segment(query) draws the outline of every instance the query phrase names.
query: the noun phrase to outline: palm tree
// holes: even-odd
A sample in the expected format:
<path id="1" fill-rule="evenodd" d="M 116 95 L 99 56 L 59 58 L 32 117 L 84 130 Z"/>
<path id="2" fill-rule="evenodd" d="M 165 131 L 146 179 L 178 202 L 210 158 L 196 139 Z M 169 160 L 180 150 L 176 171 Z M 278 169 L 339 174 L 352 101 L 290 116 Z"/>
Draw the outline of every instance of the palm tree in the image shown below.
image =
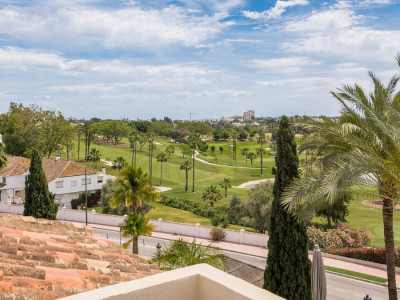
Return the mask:
<path id="1" fill-rule="evenodd" d="M 127 249 L 132 242 L 132 254 L 138 254 L 138 239 L 140 235 L 151 236 L 153 229 L 154 231 L 155 226 L 149 223 L 149 219 L 147 217 L 139 215 L 140 214 L 131 213 L 120 225 L 121 232 L 123 237 L 133 237 L 122 245 L 124 249 Z"/>
<path id="2" fill-rule="evenodd" d="M 400 79 L 399 75 L 394 76 L 386 87 L 371 71 L 369 75 L 374 85 L 374 91 L 367 95 L 359 85 L 351 86 L 342 84 L 342 89 L 337 93 L 331 93 L 340 103 L 342 107 L 342 114 L 337 122 L 325 118 L 322 122 L 310 121 L 308 126 L 320 134 L 312 141 L 303 145 L 300 150 L 315 150 L 316 155 L 312 168 L 307 168 L 308 172 L 302 178 L 295 181 L 286 192 L 283 199 L 283 204 L 287 206 L 289 212 L 295 212 L 301 218 L 305 217 L 308 211 L 313 211 L 326 203 L 331 204 L 345 192 L 365 191 L 365 188 L 375 187 L 383 204 L 383 217 L 389 296 L 390 300 L 397 299 L 397 294 L 395 272 L 395 250 L 393 228 L 393 206 L 395 200 L 399 198 L 400 175 L 400 93 L 397 89 L 397 84 Z M 400 66 L 400 54 L 397 59 Z"/>
<path id="3" fill-rule="evenodd" d="M 170 159 L 170 155 L 174 153 L 175 151 L 175 146 L 173 145 L 168 145 L 170 146 L 167 146 L 166 150 L 165 150 L 167 154 L 168 152 L 168 156 Z"/>
<path id="4" fill-rule="evenodd" d="M 114 196 L 110 204 L 112 208 L 115 208 L 123 202 L 127 207 L 131 207 L 131 211 L 134 213 L 137 213 L 137 208 L 141 205 L 142 199 L 149 201 L 155 201 L 159 199 L 159 194 L 154 187 L 152 187 L 150 178 L 149 178 L 147 173 L 144 173 L 143 169 L 141 168 L 136 169 L 132 167 L 127 167 L 121 171 L 121 175 L 115 180 L 115 189 Z"/>
<path id="5" fill-rule="evenodd" d="M 117 169 L 118 171 L 118 175 L 120 175 L 120 170 L 124 168 L 126 163 L 125 159 L 121 156 L 117 157 L 114 161 L 112 165 L 112 169 Z"/>
<path id="6" fill-rule="evenodd" d="M 156 136 L 157 135 L 153 132 L 149 132 L 146 134 L 148 146 L 149 160 L 149 173 L 150 181 L 152 178 L 152 165 L 154 146 L 154 140 Z"/>
<path id="7" fill-rule="evenodd" d="M 203 247 L 201 243 L 196 245 L 196 240 L 193 240 L 190 244 L 182 239 L 174 240 L 164 250 L 159 249 L 151 261 L 159 266 L 163 270 L 171 270 L 197 264 L 206 263 L 222 270 L 225 270 L 226 257 L 219 248 L 208 245 Z"/>
<path id="8" fill-rule="evenodd" d="M 140 152 L 142 152 L 143 145 L 144 146 L 147 142 L 147 135 L 144 133 L 140 133 L 139 140 Z"/>
<path id="9" fill-rule="evenodd" d="M 228 188 L 231 188 L 232 187 L 230 178 L 224 178 L 224 181 L 221 183 L 220 184 L 221 187 L 224 188 L 225 192 L 225 197 L 227 197 L 227 192 Z"/>
<path id="10" fill-rule="evenodd" d="M 97 164 L 99 160 L 100 162 L 100 156 L 101 158 L 100 151 L 98 149 L 94 148 L 92 148 L 89 153 L 87 160 L 93 162 L 93 168 L 97 168 Z"/>
<path id="11" fill-rule="evenodd" d="M 132 147 L 132 160 L 131 164 L 135 169 L 136 167 L 136 158 L 137 148 L 137 144 L 140 140 L 140 132 L 136 130 L 133 130 L 129 136 L 129 138 L 128 138 Z"/>
<path id="12" fill-rule="evenodd" d="M 207 201 L 209 202 L 211 207 L 214 207 L 214 203 L 223 198 L 223 197 L 220 191 L 218 190 L 217 190 L 216 186 L 212 185 L 208 187 L 207 187 L 201 198 L 205 201 Z"/>
<path id="13" fill-rule="evenodd" d="M 251 164 L 253 164 L 253 160 L 257 158 L 256 154 L 253 152 L 249 152 L 247 155 L 247 159 L 250 159 L 251 160 Z"/>
<path id="14" fill-rule="evenodd" d="M 200 142 L 200 137 L 198 134 L 194 133 L 193 133 L 189 135 L 188 140 L 188 144 L 192 150 L 192 156 L 193 160 L 192 165 L 193 171 L 192 169 L 193 179 L 192 188 L 192 192 L 195 192 L 195 153 L 196 149 Z"/>
<path id="15" fill-rule="evenodd" d="M 180 164 L 180 170 L 185 170 L 186 174 L 186 179 L 185 192 L 188 192 L 188 173 L 189 171 L 192 167 L 191 162 L 190 160 L 186 160 L 186 161 Z"/>
<path id="16" fill-rule="evenodd" d="M 260 147 L 261 148 L 257 149 L 257 155 L 259 155 L 261 159 L 261 175 L 263 175 L 263 154 L 265 154 L 265 150 L 264 150 L 263 146 L 265 142 L 265 133 L 263 129 L 261 129 L 259 133 L 259 138 L 258 136 L 257 142 L 260 143 Z"/>
<path id="17" fill-rule="evenodd" d="M 237 137 L 238 139 L 239 133 L 235 130 L 233 130 L 232 135 L 231 133 L 233 144 L 233 158 L 236 162 L 236 151 L 237 153 L 236 149 Z"/>
<path id="18" fill-rule="evenodd" d="M 161 164 L 161 170 L 160 183 L 160 187 L 162 184 L 162 176 L 163 166 L 163 162 L 166 162 L 167 161 L 166 154 L 164 152 L 160 152 L 157 156 L 156 159 L 157 157 L 157 162 L 160 162 Z"/>
<path id="19" fill-rule="evenodd" d="M 247 164 L 247 158 L 248 160 L 247 156 L 249 149 L 250 148 L 244 148 L 242 149 L 241 150 L 241 154 L 244 155 L 245 155 L 246 161 Z"/>
<path id="20" fill-rule="evenodd" d="M 8 161 L 7 157 L 5 153 L 3 144 L 0 143 L 0 169 L 1 169 L 7 165 Z"/>

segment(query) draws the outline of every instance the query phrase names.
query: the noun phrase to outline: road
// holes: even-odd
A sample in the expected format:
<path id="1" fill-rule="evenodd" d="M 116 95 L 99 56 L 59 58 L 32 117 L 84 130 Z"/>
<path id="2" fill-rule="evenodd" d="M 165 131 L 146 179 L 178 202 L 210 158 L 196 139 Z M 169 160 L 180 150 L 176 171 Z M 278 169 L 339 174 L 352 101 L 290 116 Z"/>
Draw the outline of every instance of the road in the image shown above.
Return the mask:
<path id="1" fill-rule="evenodd" d="M 387 287 L 381 285 L 368 283 L 363 281 L 345 277 L 330 273 L 326 273 L 328 288 L 327 300 L 362 300 L 367 294 L 374 300 L 387 300 L 388 296 Z M 167 246 L 170 242 L 170 240 L 150 237 L 141 237 L 139 239 L 139 256 L 143 258 L 150 259 L 154 254 L 156 250 L 156 246 L 159 244 L 163 247 Z M 227 256 L 245 263 L 264 269 L 266 264 L 266 258 L 228 251 L 223 251 Z M 120 244 L 120 232 L 112 231 L 102 229 L 94 228 L 94 231 L 101 236 L 113 241 L 117 244 Z M 121 242 L 128 240 L 127 238 L 122 238 Z"/>

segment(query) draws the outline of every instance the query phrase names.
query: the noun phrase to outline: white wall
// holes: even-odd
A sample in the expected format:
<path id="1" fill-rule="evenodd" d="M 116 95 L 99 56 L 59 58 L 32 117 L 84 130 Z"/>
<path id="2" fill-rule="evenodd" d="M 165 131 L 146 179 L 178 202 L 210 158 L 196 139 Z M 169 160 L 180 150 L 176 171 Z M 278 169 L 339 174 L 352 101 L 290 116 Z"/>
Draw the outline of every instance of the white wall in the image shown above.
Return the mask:
<path id="1" fill-rule="evenodd" d="M 25 188 L 25 175 L 21 175 L 23 176 L 14 176 L 6 177 L 6 186 L 3 187 L 1 195 L 1 202 L 6 202 L 10 200 L 12 200 L 13 193 L 21 190 Z"/>
<path id="2" fill-rule="evenodd" d="M 197 224 L 195 225 L 180 223 L 168 222 L 160 220 L 151 220 L 152 224 L 157 225 L 154 231 L 159 232 L 209 239 L 210 239 L 210 231 L 213 227 L 202 226 Z M 256 233 L 247 232 L 243 229 L 239 231 L 224 229 L 226 234 L 225 242 L 229 242 L 263 247 L 267 247 L 268 241 L 268 235 Z M 102 214 L 98 214 L 93 211 L 88 211 L 88 223 L 93 224 L 113 226 L 117 226 L 123 222 L 124 218 L 123 216 L 110 215 Z M 86 220 L 86 215 L 84 210 L 75 210 L 63 208 L 60 208 L 57 214 L 57 219 L 84 223 Z M 7 203 L 0 203 L 0 212 L 18 214 L 23 215 L 23 205 L 14 205 Z"/>

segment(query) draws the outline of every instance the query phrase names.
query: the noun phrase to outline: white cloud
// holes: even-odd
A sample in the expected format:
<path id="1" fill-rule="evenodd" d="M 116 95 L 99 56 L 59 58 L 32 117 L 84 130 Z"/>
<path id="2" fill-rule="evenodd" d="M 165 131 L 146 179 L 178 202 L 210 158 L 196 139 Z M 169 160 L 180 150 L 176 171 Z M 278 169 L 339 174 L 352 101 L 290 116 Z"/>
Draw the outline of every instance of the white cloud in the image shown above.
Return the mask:
<path id="1" fill-rule="evenodd" d="M 391 4 L 394 2 L 391 0 L 367 0 L 363 2 L 361 3 L 363 4 Z"/>
<path id="2" fill-rule="evenodd" d="M 234 23 L 222 21 L 227 17 L 226 13 L 217 13 L 213 15 L 201 14 L 193 14 L 182 8 L 170 6 L 160 10 L 153 9 L 145 10 L 135 6 L 112 10 L 90 7 L 83 7 L 68 9 L 60 7 L 54 8 L 45 8 L 8 6 L 0 9 L 0 33 L 8 39 L 32 43 L 44 47 L 49 46 L 71 48 L 90 47 L 90 46 L 110 48 L 146 49 L 152 51 L 156 51 L 161 47 L 176 44 L 192 47 L 214 37 L 225 28 Z"/>
<path id="3" fill-rule="evenodd" d="M 282 58 L 277 58 L 273 59 L 263 60 L 256 59 L 249 62 L 249 66 L 257 69 L 277 73 L 295 73 L 300 71 L 305 67 L 318 65 L 321 63 L 306 57 L 284 57 Z"/>
<path id="4" fill-rule="evenodd" d="M 369 60 L 392 61 L 394 56 L 400 50 L 400 30 L 380 30 L 364 25 L 367 18 L 357 13 L 349 8 L 341 8 L 332 7 L 323 11 L 317 11 L 305 18 L 287 23 L 284 29 L 287 32 L 296 34 L 296 39 L 281 44 L 281 48 L 285 51 L 299 53 L 316 53 L 320 55 L 334 55 L 346 58 L 360 60 Z"/>
<path id="5" fill-rule="evenodd" d="M 291 0 L 285 1 L 279 0 L 274 4 L 276 5 L 267 10 L 262 12 L 252 11 L 244 11 L 242 12 L 245 17 L 252 19 L 274 19 L 279 17 L 285 12 L 287 8 L 299 5 L 307 5 L 309 4 L 308 0 Z"/>

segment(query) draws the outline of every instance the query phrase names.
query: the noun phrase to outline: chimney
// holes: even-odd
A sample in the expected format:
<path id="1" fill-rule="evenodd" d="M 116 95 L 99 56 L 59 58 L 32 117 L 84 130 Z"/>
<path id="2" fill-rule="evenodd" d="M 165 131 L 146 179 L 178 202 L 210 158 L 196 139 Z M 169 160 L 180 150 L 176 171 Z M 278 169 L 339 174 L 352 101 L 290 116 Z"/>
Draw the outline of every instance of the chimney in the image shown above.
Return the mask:
<path id="1" fill-rule="evenodd" d="M 60 155 L 58 154 L 57 153 L 55 159 L 56 161 L 60 160 Z"/>
<path id="2" fill-rule="evenodd" d="M 106 168 L 104 165 L 102 168 L 102 173 L 105 174 L 106 174 Z"/>

